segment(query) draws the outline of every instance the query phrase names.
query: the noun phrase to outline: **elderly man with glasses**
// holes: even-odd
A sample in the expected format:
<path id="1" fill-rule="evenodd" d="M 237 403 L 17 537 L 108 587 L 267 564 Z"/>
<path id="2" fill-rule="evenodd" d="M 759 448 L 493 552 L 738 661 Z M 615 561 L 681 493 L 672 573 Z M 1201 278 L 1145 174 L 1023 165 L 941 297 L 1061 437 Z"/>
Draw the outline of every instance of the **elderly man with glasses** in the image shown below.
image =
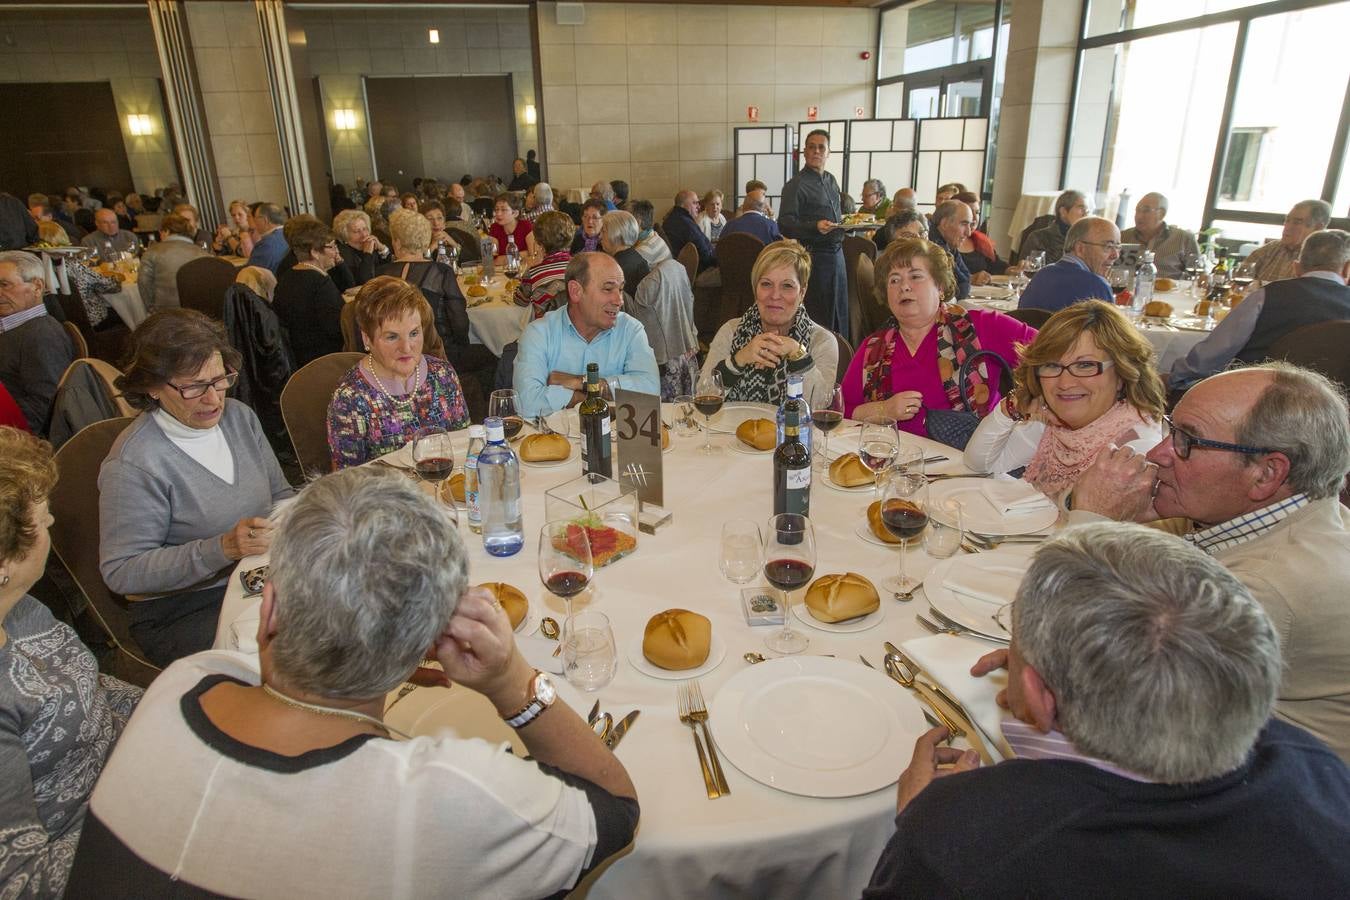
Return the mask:
<path id="1" fill-rule="evenodd" d="M 1164 220 L 1168 210 L 1168 199 L 1160 193 L 1152 192 L 1141 198 L 1134 211 L 1135 227 L 1123 230 L 1121 237 L 1123 243 L 1139 244 L 1142 248 L 1153 252 L 1158 275 L 1174 279 L 1182 276 L 1184 259 L 1189 255 L 1199 255 L 1199 248 L 1194 235 L 1189 231 L 1169 224 Z"/>
<path id="2" fill-rule="evenodd" d="M 1145 456 L 1126 448 L 1108 448 L 1078 482 L 1069 499 L 1071 522 L 1100 518 L 1142 521 L 1179 517 L 1186 528 L 1185 539 L 1216 558 L 1242 580 L 1274 620 L 1285 654 L 1285 675 L 1275 712 L 1325 740 L 1344 760 L 1350 761 L 1350 590 L 1350 513 L 1338 500 L 1350 468 L 1350 413 L 1342 390 L 1320 374 L 1279 362 L 1229 371 L 1201 381 L 1181 398 L 1168 422 L 1171 433 Z"/>
<path id="3" fill-rule="evenodd" d="M 1265 283 L 1298 277 L 1295 267 L 1302 245 L 1308 236 L 1327 227 L 1330 221 L 1332 209 L 1328 202 L 1318 199 L 1309 199 L 1296 204 L 1286 215 L 1280 240 L 1265 244 L 1250 253 L 1244 262 L 1243 268 L 1250 273 L 1255 282 Z"/>
<path id="4" fill-rule="evenodd" d="M 1103 217 L 1087 216 L 1077 220 L 1065 235 L 1062 257 L 1037 273 L 1021 297 L 1018 307 L 1045 309 L 1054 312 L 1084 300 L 1097 299 L 1114 304 L 1114 296 L 1105 276 L 1120 254 L 1120 232 L 1114 224 Z"/>
<path id="5" fill-rule="evenodd" d="M 1270 718 L 1282 672 L 1277 626 L 1230 571 L 1181 540 L 1138 525 L 1096 524 L 1072 529 L 1039 548 L 1011 606 L 1011 645 L 983 657 L 971 671 L 978 677 L 1006 667 L 1006 686 L 998 700 L 1014 715 L 999 724 L 1015 759 L 982 769 L 974 752 L 939 746 L 946 730 L 935 728 L 917 740 L 913 761 L 899 780 L 896 829 L 862 898 L 936 897 L 1235 896 L 1292 897 L 1324 895 L 1350 883 L 1350 773 L 1321 742 L 1295 726 Z"/>

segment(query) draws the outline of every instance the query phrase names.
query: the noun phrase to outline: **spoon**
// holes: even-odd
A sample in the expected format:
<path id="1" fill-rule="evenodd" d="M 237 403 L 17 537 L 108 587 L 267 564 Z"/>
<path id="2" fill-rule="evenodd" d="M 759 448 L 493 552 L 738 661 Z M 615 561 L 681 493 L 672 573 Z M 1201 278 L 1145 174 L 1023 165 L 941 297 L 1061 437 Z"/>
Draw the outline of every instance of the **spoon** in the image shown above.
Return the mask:
<path id="1" fill-rule="evenodd" d="M 551 640 L 558 640 L 560 635 L 560 627 L 558 623 L 554 618 L 546 616 L 541 620 L 540 631 L 545 637 Z"/>
<path id="2" fill-rule="evenodd" d="M 743 657 L 748 663 L 753 664 L 761 663 L 766 661 L 766 658 L 760 653 L 753 651 L 749 651 L 744 654 Z"/>
<path id="3" fill-rule="evenodd" d="M 919 584 L 915 584 L 915 586 L 908 591 L 902 592 L 893 592 L 894 596 L 894 599 L 900 602 L 908 602 L 913 599 L 914 592 L 919 586 Z"/>

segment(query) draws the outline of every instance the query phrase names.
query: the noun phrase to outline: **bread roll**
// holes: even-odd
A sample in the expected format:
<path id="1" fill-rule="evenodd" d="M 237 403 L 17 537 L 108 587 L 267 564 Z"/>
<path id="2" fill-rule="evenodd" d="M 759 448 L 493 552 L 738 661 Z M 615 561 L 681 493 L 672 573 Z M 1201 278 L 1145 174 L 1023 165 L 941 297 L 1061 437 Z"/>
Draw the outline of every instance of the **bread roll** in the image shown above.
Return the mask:
<path id="1" fill-rule="evenodd" d="M 711 621 L 698 613 L 683 609 L 675 608 L 658 613 L 650 619 L 644 630 L 643 647 L 644 657 L 654 665 L 667 670 L 688 670 L 703 665 L 709 656 L 711 637 Z"/>
<path id="2" fill-rule="evenodd" d="M 1147 316 L 1167 318 L 1171 316 L 1173 312 L 1173 307 L 1169 304 L 1163 301 L 1154 300 L 1144 305 L 1143 315 Z"/>
<path id="3" fill-rule="evenodd" d="M 757 418 L 747 420 L 738 427 L 736 433 L 737 438 L 746 444 L 758 450 L 765 451 L 774 449 L 777 444 L 777 434 L 776 425 L 773 421 Z"/>
<path id="4" fill-rule="evenodd" d="M 903 543 L 901 539 L 894 537 L 885 527 L 882 521 L 880 511 L 880 501 L 874 501 L 869 506 L 866 514 L 870 531 L 879 539 L 885 543 L 897 545 Z"/>
<path id="5" fill-rule="evenodd" d="M 443 501 L 447 497 L 453 498 L 456 503 L 464 503 L 466 498 L 463 473 L 455 473 L 441 485 L 440 490 Z"/>
<path id="6" fill-rule="evenodd" d="M 510 621 L 512 629 L 516 629 L 527 616 L 529 606 L 528 601 L 522 591 L 510 584 L 499 582 L 491 582 L 478 585 L 478 587 L 485 588 L 500 602 Z"/>
<path id="7" fill-rule="evenodd" d="M 1155 290 L 1165 292 L 1171 291 L 1175 289 L 1175 283 L 1172 279 L 1164 277 L 1158 277 L 1155 281 Z"/>
<path id="8" fill-rule="evenodd" d="M 820 577 L 808 588 L 805 599 L 807 610 L 818 621 L 833 623 L 856 618 L 875 612 L 881 606 L 878 592 L 869 580 L 857 573 L 849 572 L 842 574 L 833 574 Z"/>
<path id="9" fill-rule="evenodd" d="M 1203 299 L 1198 301 L 1193 310 L 1194 315 L 1202 317 L 1209 315 L 1211 311 L 1212 303 L 1207 299 Z"/>
<path id="10" fill-rule="evenodd" d="M 863 464 L 856 453 L 847 453 L 837 458 L 830 464 L 829 471 L 830 479 L 836 484 L 843 487 L 855 487 L 875 483 L 875 474 Z"/>
<path id="11" fill-rule="evenodd" d="M 532 434 L 525 437 L 519 445 L 519 450 L 522 460 L 530 462 L 539 462 L 564 460 L 569 457 L 571 450 L 569 442 L 564 436 L 554 433 L 552 434 Z"/>

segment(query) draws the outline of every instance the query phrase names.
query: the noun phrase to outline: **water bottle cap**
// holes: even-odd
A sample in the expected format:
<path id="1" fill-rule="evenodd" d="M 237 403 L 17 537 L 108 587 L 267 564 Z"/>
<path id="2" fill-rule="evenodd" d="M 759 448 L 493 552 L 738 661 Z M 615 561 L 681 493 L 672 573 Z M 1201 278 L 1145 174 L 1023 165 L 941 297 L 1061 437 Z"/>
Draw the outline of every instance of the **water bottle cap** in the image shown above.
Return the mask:
<path id="1" fill-rule="evenodd" d="M 803 379 L 801 375 L 797 374 L 788 375 L 787 382 L 787 394 L 791 397 L 800 397 L 803 393 Z"/>
<path id="2" fill-rule="evenodd" d="M 483 426 L 486 431 L 487 440 L 493 442 L 505 442 L 503 420 L 499 417 L 487 417 L 484 421 Z"/>

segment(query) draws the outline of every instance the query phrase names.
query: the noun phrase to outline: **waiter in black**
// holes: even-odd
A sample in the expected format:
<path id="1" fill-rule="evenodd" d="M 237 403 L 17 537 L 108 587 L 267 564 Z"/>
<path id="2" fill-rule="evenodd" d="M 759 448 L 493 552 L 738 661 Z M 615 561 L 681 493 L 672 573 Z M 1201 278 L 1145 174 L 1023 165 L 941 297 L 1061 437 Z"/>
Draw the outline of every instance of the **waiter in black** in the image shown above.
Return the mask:
<path id="1" fill-rule="evenodd" d="M 783 234 L 800 242 L 810 252 L 812 265 L 805 303 L 808 314 L 814 322 L 840 333 L 848 331 L 847 285 L 842 248 L 844 233 L 839 226 L 842 217 L 840 187 L 833 175 L 824 169 L 830 151 L 828 131 L 817 129 L 806 135 L 804 147 L 805 167 L 785 185 L 780 200 L 779 225 Z"/>

